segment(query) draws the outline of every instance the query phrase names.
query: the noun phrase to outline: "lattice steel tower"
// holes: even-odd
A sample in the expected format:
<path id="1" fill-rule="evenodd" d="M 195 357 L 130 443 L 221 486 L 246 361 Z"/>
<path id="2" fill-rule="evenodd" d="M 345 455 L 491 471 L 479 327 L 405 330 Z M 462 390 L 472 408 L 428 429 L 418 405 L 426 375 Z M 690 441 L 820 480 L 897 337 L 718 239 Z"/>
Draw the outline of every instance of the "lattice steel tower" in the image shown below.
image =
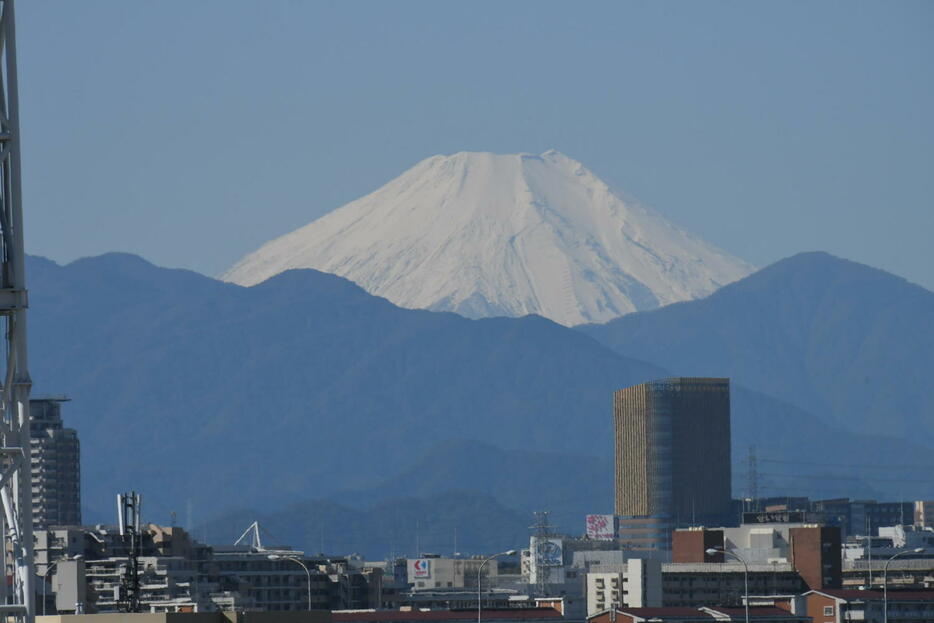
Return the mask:
<path id="1" fill-rule="evenodd" d="M 4 551 L 12 568 L 12 583 L 0 582 L 0 615 L 31 623 L 34 619 L 34 575 L 31 495 L 29 397 L 31 386 L 27 365 L 26 317 L 27 299 L 24 263 L 24 245 L 21 190 L 21 167 L 14 11 L 14 0 L 0 0 L 0 128 L 0 316 L 6 328 L 5 370 L 0 378 L 0 451 L 3 469 L 0 475 L 0 496 L 4 510 L 3 517 Z"/>

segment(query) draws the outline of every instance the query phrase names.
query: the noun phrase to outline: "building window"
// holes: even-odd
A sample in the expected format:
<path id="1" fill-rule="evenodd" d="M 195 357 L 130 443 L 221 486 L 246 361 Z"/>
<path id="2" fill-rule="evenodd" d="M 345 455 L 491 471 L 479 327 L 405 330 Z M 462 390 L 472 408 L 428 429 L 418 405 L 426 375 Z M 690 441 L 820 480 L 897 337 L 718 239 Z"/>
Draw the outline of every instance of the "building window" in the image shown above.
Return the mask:
<path id="1" fill-rule="evenodd" d="M 826 616 L 833 616 L 834 614 L 834 608 L 831 604 L 831 606 L 824 606 L 823 609 L 823 615 Z"/>

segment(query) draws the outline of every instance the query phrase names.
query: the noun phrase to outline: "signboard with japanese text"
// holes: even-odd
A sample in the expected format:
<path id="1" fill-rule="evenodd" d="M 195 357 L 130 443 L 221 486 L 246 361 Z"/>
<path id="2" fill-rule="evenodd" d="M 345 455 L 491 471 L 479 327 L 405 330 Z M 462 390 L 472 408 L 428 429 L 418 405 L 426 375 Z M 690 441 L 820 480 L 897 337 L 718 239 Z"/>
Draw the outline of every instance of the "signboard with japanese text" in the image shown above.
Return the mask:
<path id="1" fill-rule="evenodd" d="M 607 514 L 593 514 L 586 516 L 586 534 L 588 538 L 596 540 L 611 540 L 615 538 L 617 534 L 615 516 Z"/>

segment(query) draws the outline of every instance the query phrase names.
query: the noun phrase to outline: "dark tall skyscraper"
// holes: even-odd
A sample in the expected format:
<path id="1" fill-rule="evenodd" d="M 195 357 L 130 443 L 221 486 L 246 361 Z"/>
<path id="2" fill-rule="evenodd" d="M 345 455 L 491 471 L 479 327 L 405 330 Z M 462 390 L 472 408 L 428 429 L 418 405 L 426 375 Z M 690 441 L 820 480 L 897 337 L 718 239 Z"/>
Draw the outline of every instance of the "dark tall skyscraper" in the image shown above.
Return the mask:
<path id="1" fill-rule="evenodd" d="M 614 395 L 615 447 L 615 512 L 622 517 L 621 530 L 627 518 L 654 518 L 656 537 L 664 532 L 663 524 L 686 524 L 690 522 L 721 521 L 729 514 L 731 505 L 730 420 L 729 378 L 668 378 L 618 390 Z M 658 538 L 645 537 L 658 545 Z"/>

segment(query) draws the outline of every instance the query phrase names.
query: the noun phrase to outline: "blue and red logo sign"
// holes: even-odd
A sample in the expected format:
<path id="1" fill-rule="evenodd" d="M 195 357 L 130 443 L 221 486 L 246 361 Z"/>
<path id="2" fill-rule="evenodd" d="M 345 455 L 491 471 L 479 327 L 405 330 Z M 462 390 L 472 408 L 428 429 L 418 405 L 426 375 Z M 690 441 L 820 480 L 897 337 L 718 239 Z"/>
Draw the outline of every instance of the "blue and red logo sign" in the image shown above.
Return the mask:
<path id="1" fill-rule="evenodd" d="M 417 559 L 413 562 L 414 578 L 426 578 L 430 577 L 430 560 L 426 559 Z"/>

